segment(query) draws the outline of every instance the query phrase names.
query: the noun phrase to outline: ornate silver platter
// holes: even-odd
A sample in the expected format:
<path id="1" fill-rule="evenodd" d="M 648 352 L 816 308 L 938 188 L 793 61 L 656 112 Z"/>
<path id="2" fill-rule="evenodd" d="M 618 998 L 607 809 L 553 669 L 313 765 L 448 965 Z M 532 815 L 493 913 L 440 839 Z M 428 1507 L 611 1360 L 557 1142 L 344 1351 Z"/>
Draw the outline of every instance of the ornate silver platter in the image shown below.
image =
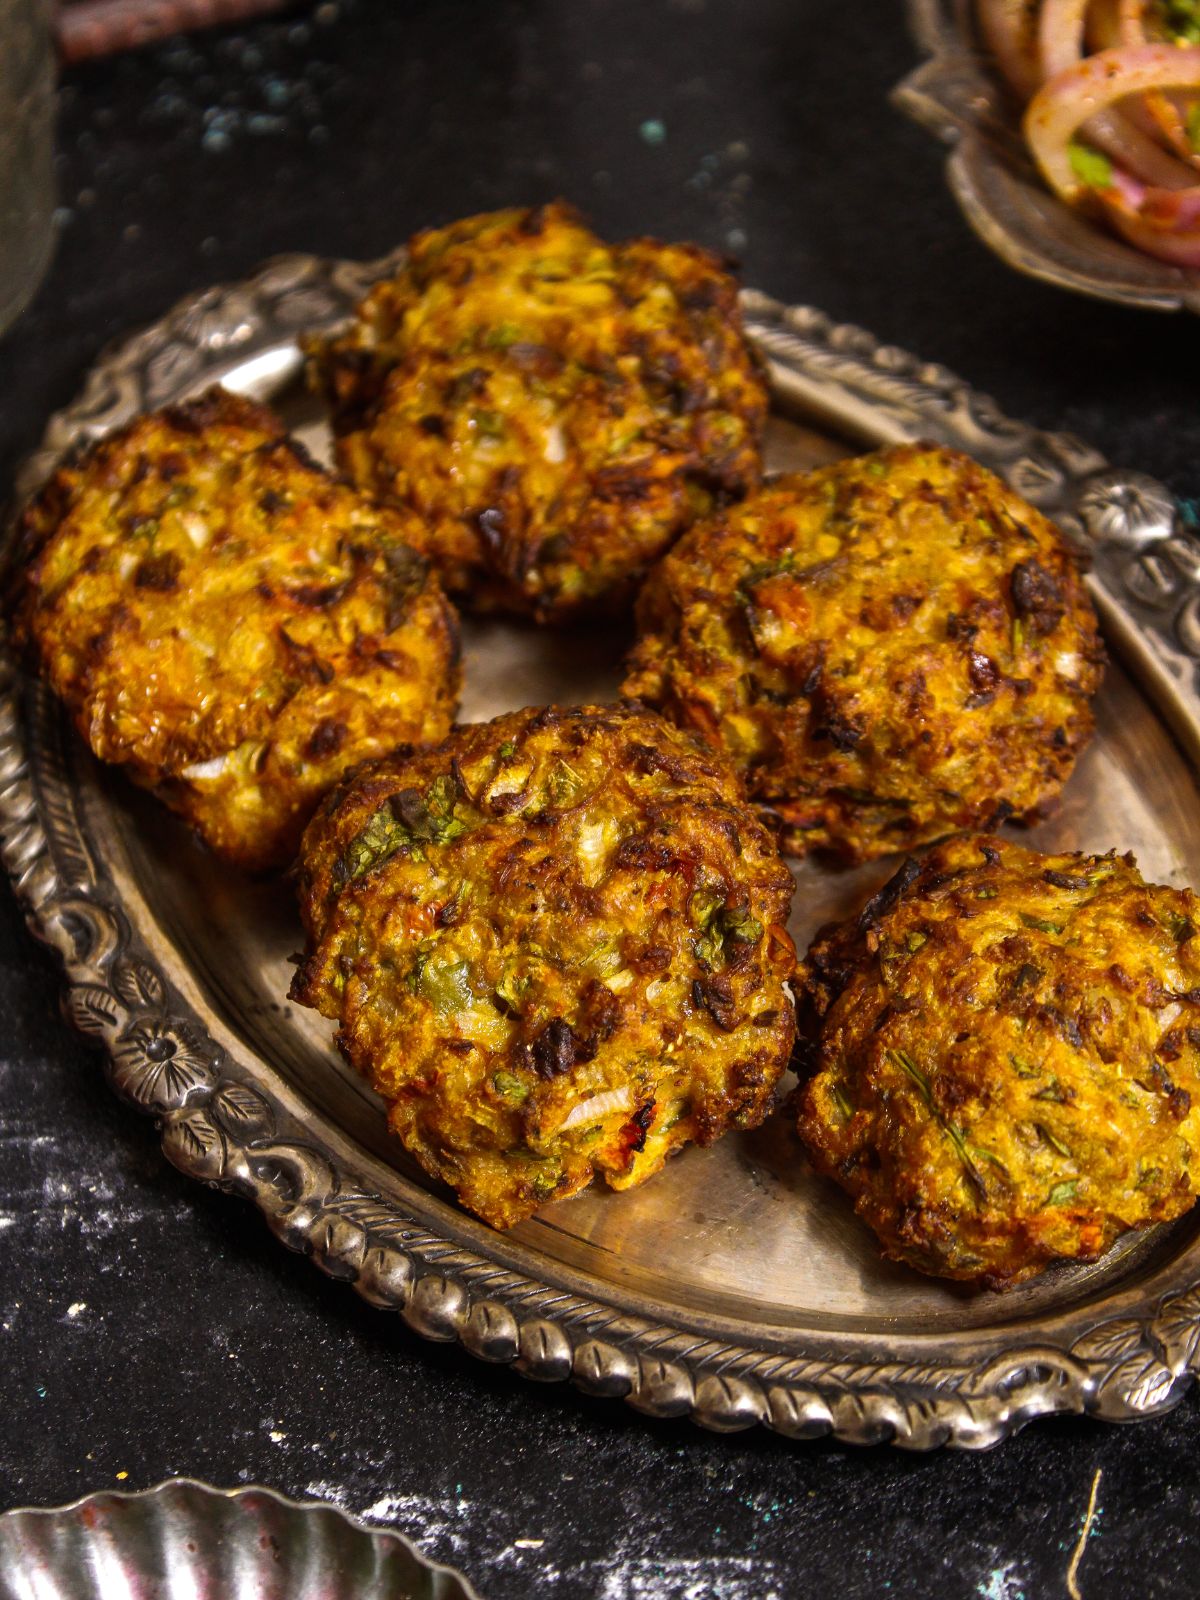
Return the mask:
<path id="1" fill-rule="evenodd" d="M 911 29 L 918 45 L 930 57 L 894 89 L 893 103 L 952 148 L 946 163 L 947 183 L 971 227 L 1006 264 L 1043 281 L 1095 297 L 1146 309 L 1200 311 L 1200 273 L 1184 271 L 1141 253 L 1064 205 L 1046 188 L 1024 146 L 1019 129 L 1019 108 L 984 56 L 972 20 L 973 0 L 907 0 Z"/>
<path id="2" fill-rule="evenodd" d="M 680 1156 L 662 1176 L 633 1193 L 580 1195 L 502 1236 L 466 1215 L 415 1170 L 387 1134 L 379 1104 L 332 1050 L 327 1024 L 284 1000 L 300 932 L 287 888 L 224 872 L 154 803 L 93 762 L 44 690 L 5 668 L 0 703 L 0 850 L 35 931 L 62 955 L 73 1021 L 105 1048 L 113 1088 L 158 1122 L 166 1155 L 187 1174 L 254 1200 L 278 1237 L 431 1340 L 460 1340 L 471 1353 L 541 1381 L 567 1381 L 659 1416 L 689 1415 L 719 1431 L 763 1423 L 791 1437 L 987 1447 L 1041 1413 L 1085 1411 L 1118 1421 L 1148 1416 L 1176 1404 L 1200 1362 L 1200 1214 L 1137 1239 L 1093 1266 L 1053 1272 L 1006 1296 L 971 1293 L 885 1263 L 842 1195 L 811 1174 L 785 1121 Z M 1098 704 L 1100 734 L 1078 769 L 1059 813 L 1034 834 L 1045 847 L 1133 848 L 1149 878 L 1180 884 L 1200 873 L 1200 814 L 1193 766 L 1200 761 L 1200 548 L 1178 526 L 1172 497 L 1150 478 L 1112 471 L 1083 443 L 1013 423 L 950 375 L 805 307 L 786 308 L 751 291 L 743 299 L 751 333 L 770 362 L 776 401 L 768 449 L 771 466 L 809 464 L 885 441 L 919 436 L 960 446 L 999 471 L 1091 548 L 1094 592 L 1117 658 Z M 75 405 L 55 417 L 20 486 L 30 490 L 65 447 L 215 381 L 275 402 L 313 450 L 328 450 L 325 426 L 299 386 L 298 330 L 335 324 L 388 262 L 354 266 L 305 256 L 276 260 L 249 282 L 200 294 L 101 359 Z M 624 641 L 605 634 L 555 635 L 495 622 L 468 627 L 464 719 L 553 698 L 566 702 L 612 694 Z M 850 909 L 893 870 L 878 863 L 852 872 L 800 867 L 792 933 L 802 948 L 820 922 Z"/>
<path id="3" fill-rule="evenodd" d="M 476 1592 L 456 1570 L 427 1560 L 405 1537 L 390 1530 L 369 1529 L 328 1504 L 295 1502 L 261 1486 L 222 1491 L 199 1481 L 176 1478 L 138 1493 L 100 1492 L 59 1508 L 21 1508 L 0 1515 L 0 1600 L 114 1600 L 118 1596 L 138 1596 L 140 1600 L 173 1600 L 179 1596 L 253 1596 L 257 1600 L 480 1600 Z"/>

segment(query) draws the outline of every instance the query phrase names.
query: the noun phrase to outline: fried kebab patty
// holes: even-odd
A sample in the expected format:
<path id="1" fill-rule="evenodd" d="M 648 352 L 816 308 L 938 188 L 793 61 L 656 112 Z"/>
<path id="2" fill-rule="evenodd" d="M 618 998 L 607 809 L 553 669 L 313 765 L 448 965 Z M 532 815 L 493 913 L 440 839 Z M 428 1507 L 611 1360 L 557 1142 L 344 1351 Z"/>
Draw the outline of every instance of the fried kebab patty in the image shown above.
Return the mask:
<path id="1" fill-rule="evenodd" d="M 310 341 L 312 379 L 331 405 L 340 464 L 358 484 L 381 499 L 412 507 L 429 527 L 427 549 L 451 591 L 484 608 L 504 608 L 556 621 L 603 600 L 614 604 L 695 518 L 758 484 L 759 447 L 768 393 L 742 331 L 735 281 L 712 255 L 693 245 L 666 245 L 645 238 L 607 246 L 567 206 L 556 205 L 476 216 L 414 237 L 402 270 L 370 291 L 348 330 L 330 341 Z"/>
<path id="2" fill-rule="evenodd" d="M 723 763 L 653 715 L 620 708 L 530 709 L 459 729 L 436 751 L 366 764 L 326 801 L 305 834 L 298 871 L 308 951 L 291 996 L 338 1022 L 340 1048 L 388 1103 L 390 1127 L 425 1169 L 456 1189 L 463 1204 L 497 1228 L 515 1224 L 549 1200 L 571 1195 L 600 1173 L 617 1190 L 644 1182 L 684 1143 L 710 1144 L 729 1129 L 760 1123 L 793 1047 L 794 1009 L 786 986 L 795 955 L 785 930 L 793 879 Z"/>
<path id="3" fill-rule="evenodd" d="M 1103 658 L 1094 615 L 1072 553 L 1054 526 L 975 462 L 954 451 L 913 445 L 839 462 L 808 474 L 782 476 L 749 499 L 689 532 L 649 577 L 638 603 L 639 635 L 623 690 L 726 749 L 754 796 L 776 813 L 785 850 L 800 856 L 819 846 L 855 862 L 1011 816 L 1028 817 L 1059 791 L 1093 728 L 1089 700 L 1100 680 Z"/>
<path id="4" fill-rule="evenodd" d="M 802 1003 L 816 1029 L 812 1075 L 798 1093 L 799 1131 L 817 1168 L 843 1185 L 889 1255 L 927 1273 L 1002 1287 L 1029 1277 L 1058 1259 L 1094 1260 L 1125 1231 L 1176 1218 L 1193 1205 L 1200 1181 L 1200 908 L 1193 892 L 1145 884 L 1131 856 L 1043 855 L 991 836 L 963 836 L 938 847 L 919 864 L 910 860 L 859 916 L 818 936 L 801 971 Z"/>
<path id="5" fill-rule="evenodd" d="M 269 410 L 215 389 L 196 401 L 138 418 L 64 465 L 26 509 L 19 529 L 13 599 L 15 631 L 100 759 L 116 763 L 190 821 L 218 854 L 245 868 L 263 869 L 289 862 L 316 802 L 352 763 L 404 743 L 437 743 L 452 725 L 460 679 L 456 617 L 426 562 L 409 547 L 410 519 L 371 506 L 308 459 Z"/>

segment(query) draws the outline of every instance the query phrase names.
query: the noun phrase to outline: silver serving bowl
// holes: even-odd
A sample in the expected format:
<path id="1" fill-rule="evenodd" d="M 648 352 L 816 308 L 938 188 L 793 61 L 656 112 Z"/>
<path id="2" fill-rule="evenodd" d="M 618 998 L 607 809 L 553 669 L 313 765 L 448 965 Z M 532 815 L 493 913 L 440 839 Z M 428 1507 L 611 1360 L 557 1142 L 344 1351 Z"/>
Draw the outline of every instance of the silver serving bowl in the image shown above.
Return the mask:
<path id="1" fill-rule="evenodd" d="M 929 58 L 892 91 L 894 104 L 953 148 L 946 162 L 947 183 L 974 232 L 1008 265 L 1045 282 L 1098 298 L 1147 309 L 1200 311 L 1200 273 L 1185 271 L 1142 254 L 1063 204 L 1044 186 L 1020 137 L 1018 107 L 992 70 L 979 46 L 973 25 L 971 0 L 908 0 L 909 19 L 915 38 Z"/>
<path id="2" fill-rule="evenodd" d="M 480 1600 L 472 1586 L 456 1571 L 427 1560 L 401 1534 L 365 1527 L 328 1504 L 294 1502 L 262 1486 L 223 1491 L 193 1480 L 173 1479 L 139 1493 L 97 1493 L 65 1506 L 49 1509 L 20 1508 L 0 1516 L 0 1600 L 177 1600 L 181 1596 L 236 1600 Z"/>

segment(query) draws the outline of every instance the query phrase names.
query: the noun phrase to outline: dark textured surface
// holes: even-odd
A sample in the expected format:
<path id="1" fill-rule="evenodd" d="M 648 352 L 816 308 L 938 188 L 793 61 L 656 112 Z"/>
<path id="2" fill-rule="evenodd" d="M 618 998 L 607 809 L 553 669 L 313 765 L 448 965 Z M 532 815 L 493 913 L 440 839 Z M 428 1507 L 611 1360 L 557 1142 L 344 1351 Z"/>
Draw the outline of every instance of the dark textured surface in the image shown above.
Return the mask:
<path id="1" fill-rule="evenodd" d="M 61 1500 L 99 1487 L 147 1485 L 175 1471 L 327 1497 L 408 1531 L 430 1553 L 461 1565 L 491 1600 L 530 1596 L 768 1600 L 801 1595 L 1035 1598 L 1062 1595 L 1096 1471 L 1098 1512 L 1077 1575 L 1085 1599 L 1194 1593 L 1200 1412 L 1190 1398 L 1169 1418 L 1124 1429 L 1067 1421 L 1041 1423 L 986 1457 L 788 1445 L 765 1435 L 715 1439 L 684 1425 L 654 1425 L 566 1390 L 538 1388 L 416 1337 L 280 1249 L 248 1207 L 187 1184 L 161 1161 L 152 1129 L 108 1095 L 94 1059 L 57 1018 L 57 975 L 27 939 L 6 896 L 0 914 L 0 1505 Z M 211 279 L 238 277 L 275 251 L 378 254 L 418 226 L 489 206 L 567 194 L 606 232 L 690 236 L 742 256 L 748 281 L 785 299 L 810 301 L 959 371 L 1014 413 L 1088 436 L 1116 461 L 1155 471 L 1188 498 L 1200 494 L 1199 324 L 1098 306 L 1011 276 L 966 232 L 940 182 L 940 151 L 886 106 L 886 90 L 913 60 L 896 4 L 853 9 L 833 0 L 345 0 L 233 33 L 208 35 L 70 73 L 60 121 L 61 242 L 52 272 L 31 311 L 0 346 L 0 475 L 36 441 L 48 411 L 69 399 L 101 344 Z"/>

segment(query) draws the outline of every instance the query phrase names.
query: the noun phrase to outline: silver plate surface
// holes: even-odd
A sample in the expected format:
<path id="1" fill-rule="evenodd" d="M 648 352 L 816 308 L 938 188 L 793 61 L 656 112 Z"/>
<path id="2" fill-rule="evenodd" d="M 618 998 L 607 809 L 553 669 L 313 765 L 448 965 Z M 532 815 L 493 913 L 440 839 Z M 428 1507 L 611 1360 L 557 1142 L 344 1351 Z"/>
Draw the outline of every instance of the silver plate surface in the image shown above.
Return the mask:
<path id="1" fill-rule="evenodd" d="M 1096 298 L 1144 309 L 1200 311 L 1200 272 L 1181 269 L 1144 254 L 1065 205 L 1045 186 L 1020 134 L 1020 108 L 990 64 L 973 24 L 973 0 L 907 0 L 911 32 L 928 58 L 894 89 L 893 103 L 952 149 L 945 166 L 948 186 L 972 229 L 1006 264 L 1037 279 Z"/>
<path id="2" fill-rule="evenodd" d="M 262 1486 L 222 1490 L 194 1480 L 176 1478 L 141 1492 L 100 1492 L 58 1508 L 20 1508 L 0 1515 L 0 1600 L 108 1600 L 136 1596 L 141 1600 L 176 1600 L 182 1596 L 253 1596 L 255 1600 L 480 1600 L 475 1590 L 457 1571 L 426 1559 L 404 1536 L 389 1530 L 367 1528 L 329 1504 L 296 1502 Z"/>
<path id="3" fill-rule="evenodd" d="M 4 664 L 0 696 L 0 851 L 33 929 L 62 956 L 70 1018 L 103 1048 L 112 1087 L 158 1123 L 166 1155 L 187 1174 L 254 1200 L 278 1238 L 433 1340 L 459 1341 L 475 1355 L 542 1381 L 569 1381 L 657 1416 L 688 1415 L 718 1431 L 765 1424 L 791 1437 L 986 1448 L 1038 1414 L 1075 1411 L 1129 1421 L 1175 1405 L 1200 1363 L 1200 1215 L 1133 1239 L 1093 1266 L 1058 1269 L 1005 1296 L 969 1292 L 884 1262 L 843 1196 L 810 1172 L 785 1119 L 682 1155 L 656 1180 L 628 1194 L 587 1192 L 501 1236 L 461 1211 L 389 1139 L 379 1103 L 334 1052 L 327 1023 L 284 999 L 301 933 L 286 887 L 221 870 L 157 804 L 93 761 L 46 691 Z M 749 290 L 742 297 L 749 330 L 770 364 L 775 401 L 767 450 L 772 467 L 807 465 L 888 441 L 920 437 L 959 446 L 999 472 L 1089 548 L 1093 590 L 1116 658 L 1098 704 L 1099 729 L 1056 814 L 1032 835 L 1045 848 L 1134 849 L 1148 878 L 1179 885 L 1200 874 L 1200 697 L 1200 546 L 1182 529 L 1172 497 L 1149 477 L 1115 472 L 1082 442 L 1019 425 L 949 374 L 806 307 L 785 307 Z M 250 281 L 199 294 L 98 361 L 76 403 L 55 417 L 20 486 L 31 490 L 64 449 L 215 381 L 277 404 L 310 448 L 328 455 L 328 429 L 299 383 L 298 331 L 335 325 L 393 260 L 361 265 L 294 255 L 271 263 Z M 464 719 L 553 698 L 567 702 L 612 694 L 625 641 L 609 632 L 555 634 L 492 620 L 467 626 Z M 847 911 L 891 872 L 894 862 L 842 871 L 802 864 L 791 931 L 802 949 L 820 922 Z"/>

